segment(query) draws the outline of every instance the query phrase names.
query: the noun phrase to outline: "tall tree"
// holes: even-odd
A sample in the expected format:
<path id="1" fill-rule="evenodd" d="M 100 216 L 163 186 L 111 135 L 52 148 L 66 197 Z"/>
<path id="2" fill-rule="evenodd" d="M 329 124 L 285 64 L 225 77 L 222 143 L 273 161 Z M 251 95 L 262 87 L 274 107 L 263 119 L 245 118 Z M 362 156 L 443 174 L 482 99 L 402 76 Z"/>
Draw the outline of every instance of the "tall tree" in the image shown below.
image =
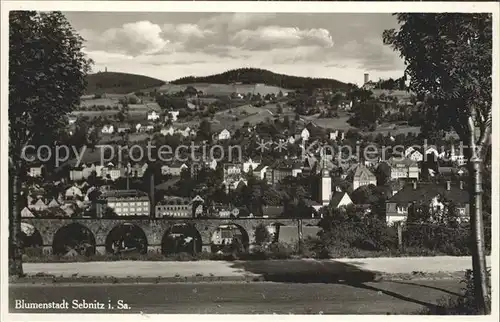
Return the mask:
<path id="1" fill-rule="evenodd" d="M 436 127 L 445 130 L 454 129 L 468 148 L 466 149 L 470 178 L 471 232 L 473 236 L 472 257 L 477 308 L 480 313 L 488 314 L 490 310 L 488 298 L 486 265 L 484 249 L 484 236 L 482 198 L 483 191 L 482 176 L 485 156 L 491 143 L 492 65 L 492 14 L 479 13 L 475 14 L 449 13 L 439 14 L 427 13 L 425 14 L 397 14 L 400 30 L 385 30 L 383 36 L 384 42 L 400 53 L 407 65 L 406 74 L 410 79 L 409 87 L 418 94 L 425 95 L 427 103 L 428 122 L 435 122 Z"/>
<path id="2" fill-rule="evenodd" d="M 50 146 L 58 143 L 61 132 L 65 130 L 67 122 L 67 114 L 77 106 L 86 86 L 86 77 L 92 63 L 82 52 L 83 40 L 73 29 L 61 12 L 12 11 L 9 15 L 9 156 L 9 172 L 11 191 L 9 218 L 9 274 L 13 276 L 23 276 L 21 249 L 20 186 L 24 175 L 22 171 L 24 160 L 22 154 L 25 146 L 46 144 Z"/>

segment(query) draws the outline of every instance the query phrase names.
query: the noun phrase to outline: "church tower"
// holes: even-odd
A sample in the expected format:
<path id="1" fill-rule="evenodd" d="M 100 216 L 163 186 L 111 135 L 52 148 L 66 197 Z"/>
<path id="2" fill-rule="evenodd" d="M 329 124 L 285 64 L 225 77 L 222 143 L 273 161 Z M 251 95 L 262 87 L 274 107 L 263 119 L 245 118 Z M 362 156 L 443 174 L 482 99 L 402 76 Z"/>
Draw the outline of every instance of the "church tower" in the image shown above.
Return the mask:
<path id="1" fill-rule="evenodd" d="M 322 158 L 321 178 L 320 181 L 320 196 L 322 205 L 324 206 L 329 205 L 332 194 L 332 180 L 329 172 L 325 165 L 325 156 L 323 153 Z"/>

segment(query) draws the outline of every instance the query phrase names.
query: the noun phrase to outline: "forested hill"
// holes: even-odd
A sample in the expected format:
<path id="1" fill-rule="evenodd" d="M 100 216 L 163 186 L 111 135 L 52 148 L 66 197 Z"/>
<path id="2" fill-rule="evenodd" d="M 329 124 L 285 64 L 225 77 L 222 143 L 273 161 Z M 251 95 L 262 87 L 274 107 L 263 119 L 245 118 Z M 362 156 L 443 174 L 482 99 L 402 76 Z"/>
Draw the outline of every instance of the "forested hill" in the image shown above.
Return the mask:
<path id="1" fill-rule="evenodd" d="M 114 72 L 100 72 L 95 74 L 91 74 L 87 76 L 87 86 L 86 93 L 89 94 L 103 93 L 114 94 L 125 94 L 149 88 L 158 87 L 166 83 L 164 81 L 142 75 Z"/>
<path id="2" fill-rule="evenodd" d="M 280 87 L 288 89 L 324 88 L 343 89 L 347 89 L 349 85 L 334 79 L 317 78 L 301 77 L 277 74 L 267 70 L 252 68 L 241 68 L 214 75 L 202 77 L 195 77 L 193 76 L 181 78 L 171 82 L 171 83 L 180 85 L 184 84 L 201 83 L 229 84 L 237 82 L 240 82 L 244 84 L 251 84 L 262 83 L 267 85 Z"/>

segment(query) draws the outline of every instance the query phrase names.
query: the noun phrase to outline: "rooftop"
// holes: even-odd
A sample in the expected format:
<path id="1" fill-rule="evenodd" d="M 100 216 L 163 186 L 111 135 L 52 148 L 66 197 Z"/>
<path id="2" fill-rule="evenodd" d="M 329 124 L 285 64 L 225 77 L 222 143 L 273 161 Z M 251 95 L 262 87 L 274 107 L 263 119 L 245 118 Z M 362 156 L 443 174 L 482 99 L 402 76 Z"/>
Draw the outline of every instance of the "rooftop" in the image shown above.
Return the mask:
<path id="1" fill-rule="evenodd" d="M 449 183 L 451 189 L 447 191 L 447 184 L 427 183 L 416 184 L 416 187 L 412 184 L 407 185 L 387 201 L 390 203 L 409 203 L 419 201 L 427 203 L 431 201 L 436 196 L 440 195 L 445 199 L 459 204 L 468 203 L 469 197 L 467 190 L 461 189 L 459 184 L 453 183 Z"/>
<path id="2" fill-rule="evenodd" d="M 125 198 L 144 197 L 148 197 L 148 194 L 142 191 L 138 190 L 111 190 L 103 192 L 99 198 L 101 199 L 114 198 Z"/>

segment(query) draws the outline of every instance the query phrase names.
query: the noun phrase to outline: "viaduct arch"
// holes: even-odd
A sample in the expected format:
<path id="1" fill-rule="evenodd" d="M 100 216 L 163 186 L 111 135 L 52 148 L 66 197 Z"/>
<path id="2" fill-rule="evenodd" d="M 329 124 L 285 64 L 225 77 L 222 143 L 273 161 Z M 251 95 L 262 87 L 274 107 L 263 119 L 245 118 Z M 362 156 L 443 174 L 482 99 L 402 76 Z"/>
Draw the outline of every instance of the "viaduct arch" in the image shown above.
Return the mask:
<path id="1" fill-rule="evenodd" d="M 254 229 L 261 223 L 267 226 L 278 223 L 282 225 L 298 225 L 297 219 L 277 218 L 238 218 L 216 219 L 135 219 L 131 218 L 115 219 L 88 219 L 80 218 L 56 219 L 24 218 L 22 222 L 33 226 L 40 235 L 42 239 L 43 249 L 44 253 L 51 254 L 54 238 L 60 229 L 67 226 L 77 224 L 87 228 L 92 234 L 93 240 L 95 240 L 95 252 L 103 254 L 106 253 L 106 243 L 111 231 L 124 224 L 133 225 L 143 231 L 146 238 L 148 252 L 161 252 L 165 235 L 169 233 L 175 226 L 186 224 L 194 227 L 201 238 L 202 250 L 211 252 L 212 236 L 219 226 L 233 224 L 239 226 L 244 229 L 248 236 L 250 245 L 255 243 Z M 317 226 L 320 219 L 310 218 L 302 219 L 302 226 L 310 225 Z"/>

